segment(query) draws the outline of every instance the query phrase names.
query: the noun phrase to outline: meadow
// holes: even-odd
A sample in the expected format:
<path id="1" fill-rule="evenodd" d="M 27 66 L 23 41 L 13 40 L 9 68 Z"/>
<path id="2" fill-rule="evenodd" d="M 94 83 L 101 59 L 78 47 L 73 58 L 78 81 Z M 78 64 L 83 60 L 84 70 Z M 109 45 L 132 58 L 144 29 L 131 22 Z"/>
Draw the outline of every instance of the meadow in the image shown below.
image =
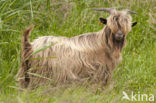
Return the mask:
<path id="1" fill-rule="evenodd" d="M 123 91 L 127 93 L 130 97 L 132 90 L 137 96 L 137 98 L 139 94 L 153 94 L 155 97 L 155 103 L 156 101 L 156 0 L 0 0 L 0 103 L 132 103 L 132 101 L 125 99 L 122 99 L 123 95 Z M 107 18 L 108 14 L 104 12 L 97 12 L 92 10 L 92 8 L 97 8 L 99 7 L 114 7 L 120 9 L 130 9 L 138 13 L 136 15 L 132 15 L 133 21 L 137 21 L 138 23 L 127 36 L 127 44 L 123 51 L 123 60 L 121 64 L 117 67 L 115 71 L 112 79 L 110 83 L 101 91 L 100 88 L 89 86 L 78 86 L 74 85 L 74 84 L 67 88 L 57 87 L 41 87 L 31 91 L 25 89 L 22 93 L 17 91 L 21 89 L 16 85 L 15 76 L 20 66 L 21 38 L 24 29 L 30 25 L 34 23 L 35 27 L 30 37 L 31 41 L 40 36 L 50 35 L 72 37 L 84 33 L 91 32 L 95 32 L 101 30 L 105 25 L 99 25 L 99 17 L 103 17 Z M 133 101 L 139 103 L 147 103 L 150 101 Z"/>

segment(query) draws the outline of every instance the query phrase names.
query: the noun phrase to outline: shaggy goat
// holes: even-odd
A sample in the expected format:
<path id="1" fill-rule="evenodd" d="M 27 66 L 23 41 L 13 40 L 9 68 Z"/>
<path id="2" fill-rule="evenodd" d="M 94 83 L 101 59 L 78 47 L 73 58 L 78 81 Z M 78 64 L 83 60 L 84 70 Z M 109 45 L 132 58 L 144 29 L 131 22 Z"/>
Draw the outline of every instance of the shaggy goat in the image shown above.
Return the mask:
<path id="1" fill-rule="evenodd" d="M 97 32 L 84 34 L 70 38 L 64 37 L 46 36 L 40 37 L 31 43 L 30 43 L 28 38 L 34 26 L 30 26 L 26 31 L 25 29 L 22 41 L 22 47 L 21 66 L 17 75 L 19 83 L 22 88 L 33 88 L 46 83 L 58 84 L 63 83 L 69 83 L 73 81 L 82 81 L 87 80 L 93 83 L 100 83 L 104 85 L 109 81 L 112 76 L 113 72 L 117 65 L 121 62 L 122 58 L 121 53 L 126 41 L 126 35 L 131 31 L 131 27 L 137 24 L 136 22 L 134 23 L 131 22 L 132 19 L 129 13 L 135 13 L 129 10 L 125 10 L 119 11 L 113 8 L 102 8 L 94 10 L 101 11 L 106 11 L 110 13 L 110 16 L 106 19 L 100 18 L 100 21 L 104 24 L 106 24 L 102 30 Z M 35 53 L 33 52 L 44 46 L 46 46 L 46 48 L 39 52 Z M 51 59 L 55 56 L 56 58 Z M 51 79 L 53 80 L 51 83 Z"/>

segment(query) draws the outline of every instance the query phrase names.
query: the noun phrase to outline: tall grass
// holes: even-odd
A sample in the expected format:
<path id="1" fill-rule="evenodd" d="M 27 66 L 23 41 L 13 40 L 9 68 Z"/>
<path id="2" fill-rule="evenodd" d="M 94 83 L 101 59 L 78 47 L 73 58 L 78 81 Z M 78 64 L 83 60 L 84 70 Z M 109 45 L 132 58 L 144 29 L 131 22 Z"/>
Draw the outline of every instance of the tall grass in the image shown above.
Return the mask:
<path id="1" fill-rule="evenodd" d="M 92 0 L 74 0 L 76 1 L 68 0 L 59 0 L 61 1 L 53 0 L 1 0 L 0 3 L 0 103 L 66 103 L 132 103 L 127 100 L 122 100 L 123 93 L 121 92 L 125 91 L 130 94 L 131 91 L 150 94 L 151 93 L 156 96 L 156 6 L 155 8 L 156 2 L 155 0 L 113 0 L 100 0 L 96 1 Z M 90 88 L 75 86 L 70 87 L 72 88 L 50 88 L 46 89 L 41 87 L 33 91 L 29 91 L 25 90 L 24 92 L 20 93 L 17 92 L 19 88 L 16 83 L 14 78 L 19 68 L 20 64 L 20 50 L 21 38 L 23 29 L 30 25 L 34 23 L 35 27 L 30 38 L 32 40 L 40 36 L 48 35 L 65 36 L 70 37 L 78 35 L 83 33 L 90 32 L 95 32 L 103 28 L 103 25 L 98 25 L 99 17 L 107 17 L 108 14 L 101 12 L 96 12 L 91 9 L 96 7 L 115 7 L 120 9 L 124 8 L 128 8 L 137 12 L 137 15 L 133 15 L 133 20 L 138 22 L 137 26 L 133 28 L 132 32 L 128 34 L 127 41 L 127 45 L 123 52 L 123 61 L 120 66 L 116 69 L 112 80 L 110 84 L 106 86 L 104 90 L 98 93 L 94 93 L 99 88 L 93 87 L 88 87 Z"/>

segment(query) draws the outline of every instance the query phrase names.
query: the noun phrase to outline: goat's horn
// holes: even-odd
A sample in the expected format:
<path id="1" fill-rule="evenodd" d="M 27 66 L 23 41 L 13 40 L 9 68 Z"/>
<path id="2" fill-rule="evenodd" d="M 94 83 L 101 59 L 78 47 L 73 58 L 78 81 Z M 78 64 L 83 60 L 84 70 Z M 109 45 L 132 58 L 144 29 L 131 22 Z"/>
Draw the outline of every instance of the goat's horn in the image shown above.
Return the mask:
<path id="1" fill-rule="evenodd" d="M 116 9 L 112 8 L 95 8 L 92 10 L 101 11 L 105 11 L 110 13 L 110 14 Z"/>
<path id="2" fill-rule="evenodd" d="M 124 12 L 132 14 L 137 14 L 137 13 L 128 9 L 126 9 L 122 11 L 126 11 Z"/>

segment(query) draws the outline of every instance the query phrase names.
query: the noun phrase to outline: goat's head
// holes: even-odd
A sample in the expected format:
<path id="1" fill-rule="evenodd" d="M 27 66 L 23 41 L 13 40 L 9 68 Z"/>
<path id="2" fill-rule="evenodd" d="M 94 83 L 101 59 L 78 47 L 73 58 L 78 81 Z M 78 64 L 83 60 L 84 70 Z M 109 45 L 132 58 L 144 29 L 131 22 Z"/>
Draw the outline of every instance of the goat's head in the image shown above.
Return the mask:
<path id="1" fill-rule="evenodd" d="M 101 18 L 100 17 L 100 22 L 107 25 L 107 27 L 109 27 L 116 40 L 120 40 L 124 38 L 126 35 L 127 34 L 131 31 L 131 27 L 135 26 L 138 23 L 136 22 L 132 23 L 131 20 L 132 22 L 132 16 L 131 18 L 130 14 L 135 14 L 135 12 L 128 10 L 123 10 L 119 11 L 113 8 L 99 8 L 94 10 L 101 11 L 105 11 L 109 13 L 110 15 L 107 19 Z"/>

